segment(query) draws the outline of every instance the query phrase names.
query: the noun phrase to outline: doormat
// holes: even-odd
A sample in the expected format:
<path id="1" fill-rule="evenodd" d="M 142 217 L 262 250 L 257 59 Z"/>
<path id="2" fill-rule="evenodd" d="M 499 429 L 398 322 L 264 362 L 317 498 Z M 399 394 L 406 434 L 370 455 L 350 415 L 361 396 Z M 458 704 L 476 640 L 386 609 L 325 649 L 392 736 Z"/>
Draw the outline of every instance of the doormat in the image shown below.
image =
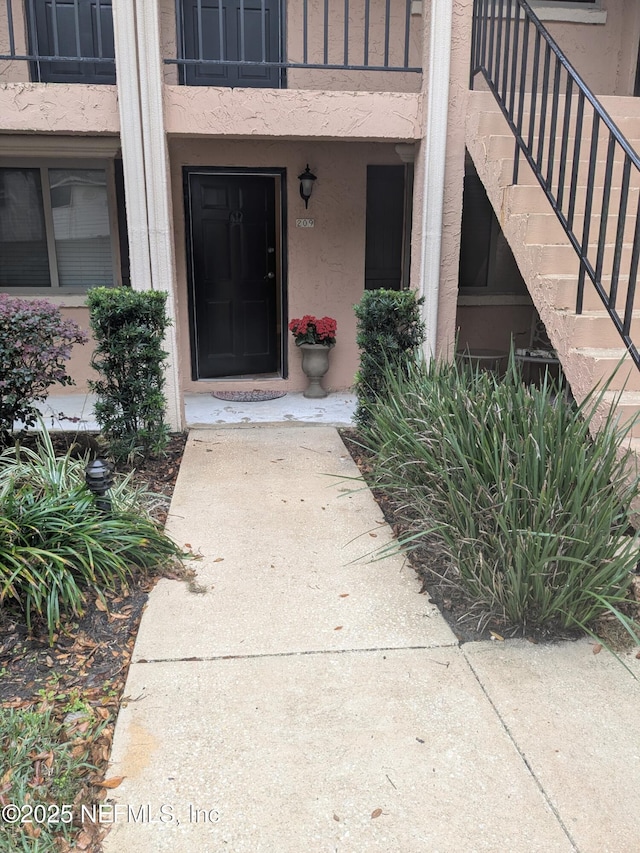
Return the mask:
<path id="1" fill-rule="evenodd" d="M 286 392 L 253 390 L 251 391 L 239 391 L 241 392 L 228 391 L 212 392 L 212 396 L 225 401 L 234 402 L 262 402 L 280 398 L 286 395 Z"/>

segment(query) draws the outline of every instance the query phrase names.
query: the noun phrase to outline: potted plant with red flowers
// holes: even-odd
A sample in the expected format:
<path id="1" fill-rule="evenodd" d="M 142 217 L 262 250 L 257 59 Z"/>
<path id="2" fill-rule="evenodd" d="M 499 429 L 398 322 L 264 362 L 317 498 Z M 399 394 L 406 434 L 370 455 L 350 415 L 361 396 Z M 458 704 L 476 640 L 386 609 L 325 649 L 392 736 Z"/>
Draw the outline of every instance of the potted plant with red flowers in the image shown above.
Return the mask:
<path id="1" fill-rule="evenodd" d="M 337 324 L 335 319 L 328 317 L 317 318 L 310 315 L 306 315 L 301 318 L 292 319 L 288 326 L 293 335 L 296 345 L 302 350 L 302 369 L 309 380 L 309 384 L 303 395 L 308 398 L 323 398 L 327 396 L 327 392 L 322 388 L 321 380 L 327 372 L 329 367 L 329 353 L 335 344 Z"/>

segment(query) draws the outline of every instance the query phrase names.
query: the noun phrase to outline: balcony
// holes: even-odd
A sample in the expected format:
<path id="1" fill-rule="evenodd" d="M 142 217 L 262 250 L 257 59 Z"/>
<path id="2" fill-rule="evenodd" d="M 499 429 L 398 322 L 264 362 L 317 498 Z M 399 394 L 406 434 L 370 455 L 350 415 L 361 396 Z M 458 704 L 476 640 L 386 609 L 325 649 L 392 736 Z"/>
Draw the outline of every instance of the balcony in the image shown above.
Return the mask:
<path id="1" fill-rule="evenodd" d="M 272 88 L 416 92 L 420 90 L 423 24 L 422 3 L 415 0 L 209 0 L 158 0 L 161 25 L 161 51 L 165 66 L 164 82 L 175 85 L 232 88 Z M 0 13 L 0 83 L 30 82 L 104 84 L 115 84 L 114 41 L 111 0 L 5 0 L 5 11 Z"/>
<path id="2" fill-rule="evenodd" d="M 114 41 L 111 0 L 6 0 L 6 12 L 0 19 L 0 82 L 42 82 L 115 84 Z"/>

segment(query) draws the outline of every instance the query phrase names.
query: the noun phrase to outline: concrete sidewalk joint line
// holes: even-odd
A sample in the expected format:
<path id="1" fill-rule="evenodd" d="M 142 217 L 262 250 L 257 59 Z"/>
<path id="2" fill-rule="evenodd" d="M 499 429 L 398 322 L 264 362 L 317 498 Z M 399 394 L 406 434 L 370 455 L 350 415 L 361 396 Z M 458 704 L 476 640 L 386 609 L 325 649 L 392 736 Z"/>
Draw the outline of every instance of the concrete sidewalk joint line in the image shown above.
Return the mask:
<path id="1" fill-rule="evenodd" d="M 161 578 L 152 591 L 140 624 L 124 694 L 145 700 L 122 702 L 115 733 L 109 775 L 124 778 L 109 798 L 134 818 L 114 823 L 103 845 L 104 853 L 220 853 L 328 853 L 389 853 L 539 851 L 546 853 L 637 853 L 640 849 L 640 744 L 637 737 L 638 686 L 584 643 L 532 646 L 524 641 L 460 643 L 434 604 L 423 594 L 416 572 L 398 553 L 375 563 L 353 565 L 364 550 L 362 533 L 374 531 L 380 548 L 395 540 L 368 488 L 344 492 L 326 488 L 326 477 L 355 478 L 359 472 L 335 429 L 319 425 L 202 430 L 188 439 L 166 526 L 175 542 L 199 555 L 194 582 L 208 594 L 194 595 L 183 582 Z M 137 820 L 141 803 L 167 820 Z M 626 662 L 640 673 L 640 659 Z"/>
<path id="2" fill-rule="evenodd" d="M 210 662 L 224 660 L 247 660 L 320 655 L 357 654 L 398 651 L 429 651 L 435 649 L 455 649 L 459 648 L 459 643 L 444 643 L 435 645 L 383 646 L 377 647 L 361 648 L 291 651 L 287 652 L 225 655 L 178 657 L 155 658 L 151 659 L 143 658 L 134 660 L 132 664 L 156 664 L 190 662 Z M 439 665 L 448 666 L 439 661 L 431 660 Z"/>
<path id="3" fill-rule="evenodd" d="M 580 850 L 552 800 L 537 776 L 533 768 L 492 698 L 483 683 L 466 653 L 466 644 L 461 644 L 461 649 L 464 659 L 500 723 L 504 731 L 516 750 L 538 789 L 549 807 L 576 853 L 580 853 Z"/>

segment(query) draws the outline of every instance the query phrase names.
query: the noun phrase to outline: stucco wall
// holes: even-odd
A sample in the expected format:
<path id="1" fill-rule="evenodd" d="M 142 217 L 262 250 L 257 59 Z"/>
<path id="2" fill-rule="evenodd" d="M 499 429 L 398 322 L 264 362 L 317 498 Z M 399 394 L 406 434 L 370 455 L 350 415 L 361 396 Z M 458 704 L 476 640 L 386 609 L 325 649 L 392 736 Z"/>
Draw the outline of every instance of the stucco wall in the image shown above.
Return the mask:
<path id="1" fill-rule="evenodd" d="M 637 0 L 603 0 L 602 6 L 607 12 L 606 24 L 594 25 L 565 22 L 545 22 L 546 27 L 587 84 L 597 94 L 632 95 L 638 52 L 638 40 L 640 36 L 640 17 Z"/>
<path id="2" fill-rule="evenodd" d="M 75 84 L 0 83 L 0 131 L 18 133 L 25 132 L 71 134 L 77 133 L 98 134 L 119 134 L 119 119 L 116 86 Z"/>
<path id="3" fill-rule="evenodd" d="M 69 387 L 56 385 L 52 386 L 49 393 L 50 396 L 56 396 L 60 394 L 76 393 L 88 393 L 87 379 L 91 378 L 96 379 L 96 373 L 91 368 L 89 363 L 94 347 L 94 341 L 91 335 L 89 320 L 89 310 L 85 307 L 61 307 L 61 313 L 64 318 L 74 320 L 89 336 L 89 341 L 83 345 L 74 345 L 70 358 L 67 364 L 67 372 L 73 378 L 75 385 Z M 51 299 L 54 303 L 59 300 Z"/>
<path id="4" fill-rule="evenodd" d="M 457 312 L 458 350 L 467 349 L 471 352 L 484 349 L 491 349 L 509 352 L 512 334 L 517 347 L 529 346 L 532 320 L 535 312 L 533 305 L 493 305 L 459 306 Z"/>
<path id="5" fill-rule="evenodd" d="M 171 135 L 223 137 L 227 136 L 261 138 L 271 137 L 336 139 L 411 140 L 419 137 L 421 132 L 420 95 L 410 93 L 383 93 L 256 89 L 166 86 L 164 94 L 166 130 Z"/>
<path id="6" fill-rule="evenodd" d="M 221 383 L 210 381 L 191 382 L 189 367 L 191 363 L 187 304 L 188 306 L 182 166 L 278 167 L 287 169 L 286 194 L 287 222 L 288 318 L 299 317 L 307 313 L 335 317 L 338 324 L 337 343 L 331 354 L 331 367 L 325 379 L 325 387 L 336 390 L 351 387 L 358 364 L 358 351 L 355 343 L 356 325 L 353 306 L 362 296 L 364 284 L 366 169 L 368 164 L 401 164 L 393 146 L 370 143 L 275 142 L 172 140 L 170 145 L 178 293 L 180 359 L 184 369 L 183 389 L 190 392 L 211 390 Z M 290 378 L 260 384 L 265 387 L 300 390 L 307 386 L 300 365 L 300 355 L 290 333 L 286 331 Z M 307 211 L 300 197 L 297 176 L 308 162 L 318 178 Z M 295 218 L 312 217 L 316 225 L 311 229 L 295 228 Z M 225 388 L 246 388 L 246 383 L 231 380 L 223 383 Z"/>

